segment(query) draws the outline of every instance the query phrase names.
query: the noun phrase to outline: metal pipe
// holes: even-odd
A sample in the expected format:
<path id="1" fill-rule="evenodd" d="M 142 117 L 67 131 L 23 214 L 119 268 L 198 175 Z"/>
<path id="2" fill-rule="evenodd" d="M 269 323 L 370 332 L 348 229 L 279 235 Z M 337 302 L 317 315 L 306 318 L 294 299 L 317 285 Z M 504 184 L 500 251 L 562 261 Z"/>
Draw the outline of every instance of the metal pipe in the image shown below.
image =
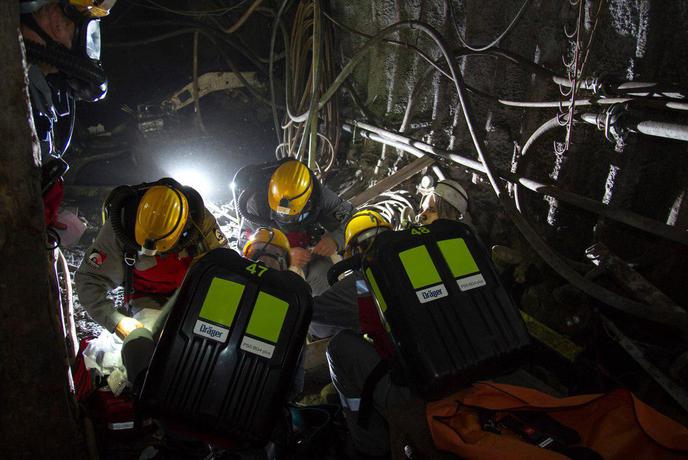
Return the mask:
<path id="1" fill-rule="evenodd" d="M 580 115 L 582 120 L 601 129 L 615 131 L 620 133 L 629 132 L 668 139 L 688 142 L 688 125 L 658 120 L 648 120 L 649 115 L 646 115 L 642 112 L 626 108 L 622 108 L 620 112 L 613 117 L 606 116 L 610 112 L 605 111 L 599 112 L 587 112 Z"/>
<path id="2" fill-rule="evenodd" d="M 566 191 L 555 185 L 546 184 L 533 179 L 501 171 L 499 175 L 502 180 L 521 185 L 536 193 L 549 196 L 585 210 L 625 224 L 648 233 L 683 244 L 688 246 L 688 233 L 679 229 L 643 216 L 628 210 L 617 208 L 572 192 Z M 394 147 L 418 157 L 428 155 L 436 159 L 446 159 L 477 172 L 485 174 L 485 166 L 480 162 L 454 152 L 435 148 L 430 145 L 363 122 L 348 121 L 344 126 L 345 130 L 352 132 L 358 127 L 358 134 L 367 139 Z"/>
<path id="3" fill-rule="evenodd" d="M 469 133 L 493 190 L 503 207 L 505 212 L 536 252 L 552 269 L 578 289 L 602 303 L 628 314 L 651 321 L 661 323 L 682 331 L 688 331 L 688 322 L 682 317 L 673 317 L 676 315 L 657 316 L 648 305 L 624 297 L 584 278 L 548 245 L 535 230 L 515 208 L 512 202 L 505 196 L 500 184 L 492 158 L 487 155 L 483 139 L 479 135 L 464 80 L 450 54 L 445 40 L 434 28 L 420 21 L 403 21 L 387 27 L 372 39 L 355 56 L 360 60 L 362 51 L 367 49 L 385 35 L 401 27 L 408 27 L 419 30 L 436 44 L 448 66 L 458 95 L 460 104 Z M 323 96 L 322 105 L 334 93 L 343 80 L 357 63 L 356 59 L 352 58 L 329 89 Z"/>
<path id="4" fill-rule="evenodd" d="M 669 123 L 651 120 L 647 120 L 636 123 L 635 126 L 631 127 L 631 131 L 636 131 L 639 133 L 651 136 L 664 138 L 683 141 L 688 141 L 688 126 L 674 123 Z"/>

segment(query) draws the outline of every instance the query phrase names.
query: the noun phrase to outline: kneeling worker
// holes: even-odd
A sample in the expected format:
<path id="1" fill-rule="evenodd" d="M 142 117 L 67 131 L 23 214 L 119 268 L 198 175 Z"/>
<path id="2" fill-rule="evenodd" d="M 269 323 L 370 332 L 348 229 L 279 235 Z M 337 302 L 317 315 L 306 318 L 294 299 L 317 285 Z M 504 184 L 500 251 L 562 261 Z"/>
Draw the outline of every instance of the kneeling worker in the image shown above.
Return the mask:
<path id="1" fill-rule="evenodd" d="M 346 420 L 356 450 L 360 453 L 374 458 L 387 455 L 389 451 L 389 437 L 387 423 L 383 415 L 387 409 L 409 400 L 412 396 L 409 388 L 394 383 L 386 365 L 387 361 L 394 354 L 394 348 L 381 321 L 372 297 L 369 292 L 361 274 L 357 271 L 349 277 L 355 277 L 359 311 L 360 333 L 350 330 L 343 330 L 332 338 L 327 348 L 327 357 L 333 383 L 340 397 Z M 364 254 L 379 234 L 392 229 L 391 224 L 375 211 L 365 210 L 356 213 L 346 225 L 347 242 L 344 256 L 351 257 Z M 365 387 L 371 387 L 371 394 L 365 394 Z"/>
<path id="2" fill-rule="evenodd" d="M 211 213 L 206 209 L 198 192 L 171 179 L 165 178 L 153 183 L 119 187 L 112 192 L 104 204 L 104 224 L 77 271 L 75 279 L 79 300 L 91 317 L 106 329 L 124 339 L 135 329 L 145 327 L 151 331 L 162 307 L 178 288 L 194 259 L 217 247 L 227 247 L 227 241 Z M 116 310 L 114 300 L 108 297 L 109 291 L 121 286 L 125 287 L 125 302 L 132 317 Z"/>

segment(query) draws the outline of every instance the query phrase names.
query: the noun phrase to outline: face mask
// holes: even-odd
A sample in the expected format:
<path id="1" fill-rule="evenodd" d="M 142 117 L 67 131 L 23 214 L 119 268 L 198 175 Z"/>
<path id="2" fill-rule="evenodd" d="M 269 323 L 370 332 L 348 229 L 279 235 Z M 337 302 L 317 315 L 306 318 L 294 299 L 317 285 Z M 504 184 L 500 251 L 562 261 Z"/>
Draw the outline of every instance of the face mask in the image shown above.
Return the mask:
<path id="1" fill-rule="evenodd" d="M 35 63 L 45 63 L 56 67 L 71 89 L 75 99 L 86 101 L 96 101 L 104 98 L 107 92 L 108 82 L 99 60 L 100 56 L 100 27 L 99 20 L 85 17 L 73 7 L 67 6 L 63 9 L 65 14 L 75 25 L 75 33 L 71 50 L 51 38 L 36 22 L 31 14 L 22 15 L 22 22 L 36 33 L 45 41 L 45 46 L 28 40 L 25 43 L 29 61 Z"/>

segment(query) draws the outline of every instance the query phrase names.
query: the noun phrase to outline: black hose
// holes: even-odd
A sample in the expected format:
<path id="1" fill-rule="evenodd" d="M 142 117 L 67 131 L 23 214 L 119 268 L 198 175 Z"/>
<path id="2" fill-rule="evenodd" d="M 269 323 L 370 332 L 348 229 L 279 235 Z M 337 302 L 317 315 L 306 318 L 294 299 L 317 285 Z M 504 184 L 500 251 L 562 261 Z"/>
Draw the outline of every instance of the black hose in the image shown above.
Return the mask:
<path id="1" fill-rule="evenodd" d="M 330 267 L 327 273 L 327 279 L 330 286 L 332 286 L 338 282 L 339 276 L 347 271 L 352 271 L 361 269 L 362 258 L 362 254 L 357 254 L 353 256 L 336 263 Z"/>
<path id="2" fill-rule="evenodd" d="M 124 247 L 125 252 L 133 254 L 138 253 L 139 247 L 136 241 L 129 236 L 123 227 L 122 218 L 122 213 L 125 202 L 137 196 L 136 190 L 127 185 L 118 187 L 110 193 L 109 203 L 105 203 L 108 209 L 108 217 L 116 237 L 121 242 Z"/>
<path id="3" fill-rule="evenodd" d="M 29 40 L 24 41 L 27 52 L 27 56 L 30 63 L 45 63 L 58 68 L 61 72 L 85 82 L 94 83 L 98 83 L 107 82 L 107 77 L 104 70 L 98 66 L 83 58 L 80 58 L 65 51 L 56 46 L 49 46 L 38 44 Z"/>
<path id="4" fill-rule="evenodd" d="M 240 218 L 242 218 L 256 225 L 267 227 L 273 227 L 274 223 L 270 219 L 266 219 L 258 215 L 251 213 L 248 209 L 247 203 L 249 199 L 252 195 L 249 190 L 244 190 L 240 193 L 236 207 L 236 210 Z"/>

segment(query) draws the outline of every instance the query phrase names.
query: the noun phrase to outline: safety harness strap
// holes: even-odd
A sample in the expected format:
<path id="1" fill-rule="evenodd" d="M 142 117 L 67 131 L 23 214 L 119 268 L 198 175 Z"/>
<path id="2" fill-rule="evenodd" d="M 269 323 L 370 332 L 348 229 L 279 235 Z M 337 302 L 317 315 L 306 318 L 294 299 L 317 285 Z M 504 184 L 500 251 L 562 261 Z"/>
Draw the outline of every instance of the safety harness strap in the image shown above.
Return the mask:
<path id="1" fill-rule="evenodd" d="M 367 430 L 371 414 L 374 407 L 374 392 L 377 385 L 382 378 L 389 372 L 390 366 L 388 360 L 381 360 L 373 369 L 366 379 L 361 394 L 357 420 L 358 425 Z"/>
<path id="2" fill-rule="evenodd" d="M 134 266 L 136 262 L 136 255 L 133 255 L 125 251 L 123 255 L 124 283 L 123 282 L 124 292 L 124 297 L 125 307 L 129 312 L 129 300 L 131 296 L 134 292 L 134 288 L 133 277 Z"/>

